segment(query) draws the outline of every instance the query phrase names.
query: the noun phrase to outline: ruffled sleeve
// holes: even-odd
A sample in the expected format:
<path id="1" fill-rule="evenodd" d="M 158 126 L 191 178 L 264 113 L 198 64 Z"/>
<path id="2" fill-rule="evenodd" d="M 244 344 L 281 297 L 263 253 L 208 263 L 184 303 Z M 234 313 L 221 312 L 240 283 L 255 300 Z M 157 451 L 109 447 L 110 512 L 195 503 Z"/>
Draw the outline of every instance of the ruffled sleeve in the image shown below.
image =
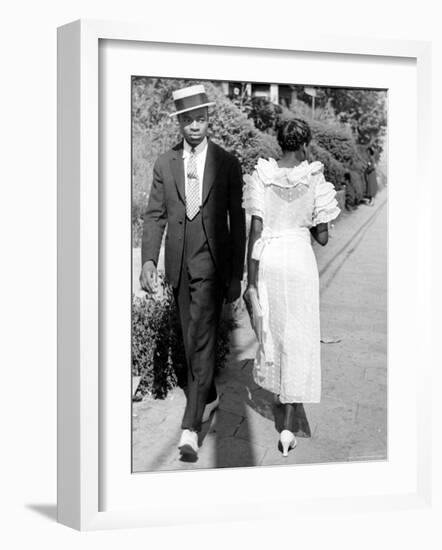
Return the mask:
<path id="1" fill-rule="evenodd" d="M 265 199 L 264 201 L 265 190 L 264 185 L 256 170 L 250 175 L 244 175 L 243 201 L 242 205 L 247 214 L 258 216 L 262 218 L 264 217 L 264 207 Z"/>
<path id="2" fill-rule="evenodd" d="M 336 191 L 332 183 L 326 181 L 321 170 L 320 172 L 315 175 L 316 179 L 313 214 L 312 221 L 312 226 L 315 226 L 321 223 L 328 223 L 338 216 L 340 212 L 336 198 Z"/>

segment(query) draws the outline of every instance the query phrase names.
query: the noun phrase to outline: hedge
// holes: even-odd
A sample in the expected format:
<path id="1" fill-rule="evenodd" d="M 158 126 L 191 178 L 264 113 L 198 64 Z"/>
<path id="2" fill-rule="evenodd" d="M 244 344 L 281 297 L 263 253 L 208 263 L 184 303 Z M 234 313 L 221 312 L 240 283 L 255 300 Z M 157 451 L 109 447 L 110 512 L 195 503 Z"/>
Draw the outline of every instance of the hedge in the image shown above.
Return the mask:
<path id="1" fill-rule="evenodd" d="M 347 171 L 344 165 L 336 160 L 329 152 L 315 142 L 312 142 L 310 149 L 311 156 L 311 160 L 316 160 L 322 162 L 324 166 L 324 173 L 325 179 L 333 184 L 336 190 L 340 189 L 344 180 L 344 175 Z"/>
<path id="2" fill-rule="evenodd" d="M 170 390 L 178 385 L 183 386 L 186 382 L 187 371 L 182 334 L 172 291 L 160 272 L 160 292 L 154 296 L 147 295 L 143 297 L 133 296 L 132 303 L 132 375 L 141 377 L 135 399 L 139 399 L 147 394 L 157 398 L 165 398 Z M 235 322 L 231 319 L 222 318 L 220 323 L 217 348 L 216 365 L 217 369 L 223 368 L 229 349 L 229 333 L 235 326 Z"/>
<path id="3" fill-rule="evenodd" d="M 308 121 L 312 132 L 313 140 L 320 146 L 328 151 L 336 160 L 345 165 L 350 165 L 358 161 L 360 157 L 355 140 L 350 130 L 333 125 L 321 123 L 316 121 Z"/>

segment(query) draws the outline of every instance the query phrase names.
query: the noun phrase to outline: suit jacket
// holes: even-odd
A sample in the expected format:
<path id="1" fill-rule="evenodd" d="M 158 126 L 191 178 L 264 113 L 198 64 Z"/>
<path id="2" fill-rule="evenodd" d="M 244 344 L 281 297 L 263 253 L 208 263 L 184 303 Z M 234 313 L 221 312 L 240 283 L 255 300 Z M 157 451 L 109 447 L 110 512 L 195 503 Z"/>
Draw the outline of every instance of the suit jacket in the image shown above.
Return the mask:
<path id="1" fill-rule="evenodd" d="M 242 171 L 237 158 L 209 140 L 204 171 L 201 214 L 203 229 L 215 264 L 222 281 L 227 285 L 233 276 L 241 279 L 243 274 L 246 236 L 245 231 L 245 215 L 242 205 Z M 185 209 L 185 182 L 183 152 L 183 141 L 158 158 L 154 166 L 152 186 L 148 203 L 144 216 L 142 247 L 142 264 L 151 259 L 157 264 L 163 234 L 167 225 L 165 251 L 165 266 L 166 278 L 175 288 L 178 284 L 183 252 L 186 210 Z"/>

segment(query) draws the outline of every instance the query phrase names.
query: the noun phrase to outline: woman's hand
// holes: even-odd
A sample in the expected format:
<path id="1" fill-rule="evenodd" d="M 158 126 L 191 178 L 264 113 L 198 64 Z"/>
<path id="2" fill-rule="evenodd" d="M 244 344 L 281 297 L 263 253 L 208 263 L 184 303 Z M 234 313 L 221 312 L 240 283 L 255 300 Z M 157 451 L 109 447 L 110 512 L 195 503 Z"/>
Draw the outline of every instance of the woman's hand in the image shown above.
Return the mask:
<path id="1" fill-rule="evenodd" d="M 246 302 L 249 301 L 250 301 L 250 294 L 253 293 L 257 293 L 257 288 L 255 284 L 248 284 L 245 291 L 244 292 L 243 297 Z"/>
<path id="2" fill-rule="evenodd" d="M 325 246 L 328 242 L 329 235 L 328 228 L 328 223 L 319 223 L 318 225 L 311 228 L 310 231 L 313 237 L 321 246 Z"/>
<path id="3" fill-rule="evenodd" d="M 251 323 L 257 337 L 259 343 L 262 344 L 262 314 L 260 314 L 258 310 L 260 310 L 258 298 L 258 294 L 256 286 L 252 284 L 248 285 L 243 297 L 251 320 Z M 255 302 L 255 311 L 252 304 L 252 300 L 256 301 Z"/>

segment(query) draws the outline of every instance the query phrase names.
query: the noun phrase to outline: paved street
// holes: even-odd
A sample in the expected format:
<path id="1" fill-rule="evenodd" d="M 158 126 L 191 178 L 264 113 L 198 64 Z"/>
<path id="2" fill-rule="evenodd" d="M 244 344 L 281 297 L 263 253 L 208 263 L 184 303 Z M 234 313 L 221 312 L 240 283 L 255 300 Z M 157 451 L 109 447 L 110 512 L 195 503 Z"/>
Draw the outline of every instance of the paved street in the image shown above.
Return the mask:
<path id="1" fill-rule="evenodd" d="M 238 327 L 233 333 L 231 352 L 228 363 L 216 380 L 221 397 L 220 407 L 206 426 L 200 438 L 201 447 L 197 461 L 192 463 L 182 461 L 177 450 L 184 399 L 183 391 L 177 388 L 164 400 L 146 399 L 133 405 L 133 468 L 135 472 L 148 471 L 264 465 L 314 463 L 356 460 L 383 460 L 387 455 L 387 191 L 381 191 L 374 207 L 360 206 L 356 212 L 343 214 L 332 230 L 329 244 L 325 248 L 315 247 L 321 279 L 321 309 L 322 399 L 320 404 L 307 405 L 299 411 L 294 428 L 298 435 L 298 445 L 285 459 L 276 446 L 282 412 L 271 395 L 254 384 L 251 373 L 256 344 L 247 315 L 242 315 Z"/>

